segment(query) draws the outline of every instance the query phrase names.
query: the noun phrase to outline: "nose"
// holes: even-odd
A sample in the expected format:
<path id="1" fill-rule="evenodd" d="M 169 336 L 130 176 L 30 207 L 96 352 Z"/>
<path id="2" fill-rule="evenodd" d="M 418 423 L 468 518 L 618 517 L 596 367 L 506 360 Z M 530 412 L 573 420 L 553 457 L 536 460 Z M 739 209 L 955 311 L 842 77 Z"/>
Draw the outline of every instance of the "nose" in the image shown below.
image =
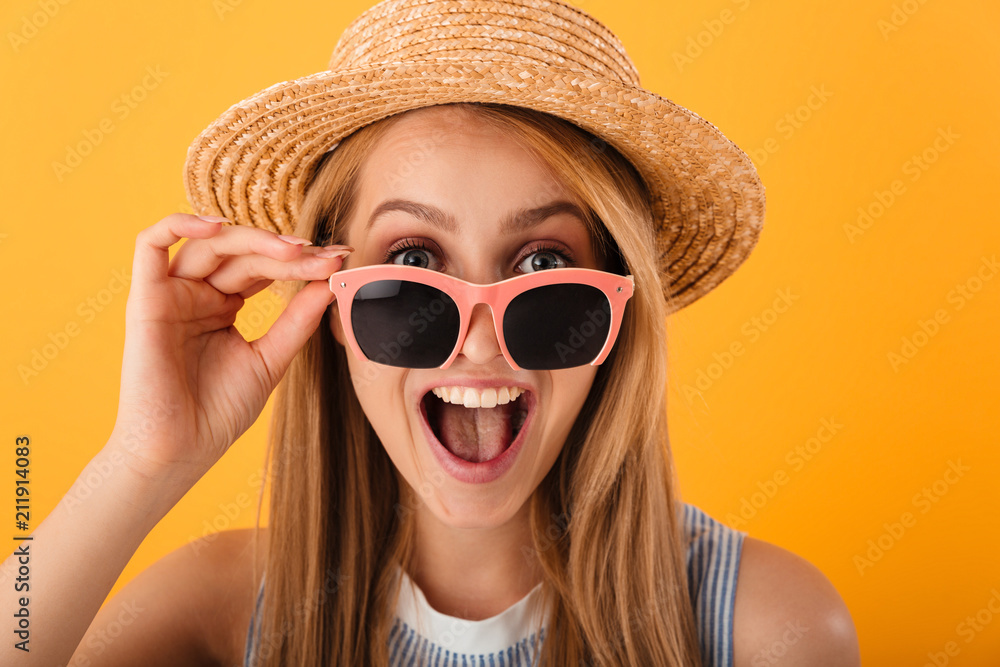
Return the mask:
<path id="1" fill-rule="evenodd" d="M 475 364 L 487 364 L 491 362 L 498 356 L 502 356 L 491 312 L 487 304 L 481 303 L 474 307 L 470 320 L 469 328 L 459 354 Z"/>

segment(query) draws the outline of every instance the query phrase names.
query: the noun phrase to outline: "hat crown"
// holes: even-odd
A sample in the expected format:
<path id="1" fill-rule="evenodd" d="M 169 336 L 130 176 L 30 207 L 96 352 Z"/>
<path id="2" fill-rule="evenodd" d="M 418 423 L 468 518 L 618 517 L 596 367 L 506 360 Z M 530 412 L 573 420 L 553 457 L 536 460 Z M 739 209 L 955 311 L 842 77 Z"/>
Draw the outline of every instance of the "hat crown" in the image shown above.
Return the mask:
<path id="1" fill-rule="evenodd" d="M 436 61 L 479 61 L 571 69 L 585 72 L 599 79 L 609 79 L 625 85 L 640 86 L 639 74 L 620 41 L 607 27 L 585 12 L 562 2 L 546 0 L 383 0 L 361 15 L 346 28 L 335 48 L 328 66 L 329 70 L 349 69 L 401 62 Z"/>

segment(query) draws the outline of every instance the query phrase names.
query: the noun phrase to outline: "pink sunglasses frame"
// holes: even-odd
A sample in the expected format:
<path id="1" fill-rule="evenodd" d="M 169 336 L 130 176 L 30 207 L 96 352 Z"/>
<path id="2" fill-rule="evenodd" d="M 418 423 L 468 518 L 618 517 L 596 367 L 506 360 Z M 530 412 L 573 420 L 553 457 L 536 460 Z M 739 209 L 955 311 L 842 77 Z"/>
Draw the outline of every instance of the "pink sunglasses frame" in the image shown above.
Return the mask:
<path id="1" fill-rule="evenodd" d="M 540 286 L 571 283 L 585 284 L 601 290 L 609 301 L 611 313 L 611 329 L 598 357 L 588 365 L 599 365 L 606 359 L 616 341 L 627 301 L 634 294 L 634 280 L 632 275 L 623 276 L 593 269 L 575 268 L 551 269 L 517 276 L 486 285 L 470 283 L 441 272 L 417 267 L 387 264 L 365 266 L 336 272 L 329 278 L 330 290 L 335 293 L 343 329 L 352 350 L 359 360 L 369 361 L 356 341 L 351 323 L 351 314 L 356 293 L 363 286 L 379 280 L 399 280 L 423 284 L 439 289 L 453 299 L 459 309 L 460 329 L 454 349 L 439 369 L 448 368 L 463 348 L 470 324 L 473 307 L 484 302 L 490 309 L 498 342 L 504 357 L 514 370 L 521 370 L 509 353 L 502 331 L 503 316 L 510 302 L 524 292 Z"/>

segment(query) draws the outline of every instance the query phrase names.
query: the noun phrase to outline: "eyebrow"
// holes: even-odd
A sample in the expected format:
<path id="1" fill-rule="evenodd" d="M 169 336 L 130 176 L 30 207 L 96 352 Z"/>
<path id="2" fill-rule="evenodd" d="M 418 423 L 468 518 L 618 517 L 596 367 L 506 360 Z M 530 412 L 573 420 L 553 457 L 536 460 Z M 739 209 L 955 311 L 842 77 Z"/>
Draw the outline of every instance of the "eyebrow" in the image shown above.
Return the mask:
<path id="1" fill-rule="evenodd" d="M 523 208 L 512 212 L 501 220 L 499 231 L 504 234 L 512 234 L 529 230 L 556 214 L 567 213 L 574 216 L 583 224 L 587 218 L 578 205 L 568 201 L 560 200 L 535 208 Z M 383 202 L 375 209 L 369 218 L 365 228 L 366 234 L 380 216 L 392 211 L 401 211 L 450 233 L 455 233 L 459 226 L 454 217 L 433 206 L 402 199 L 391 199 Z"/>

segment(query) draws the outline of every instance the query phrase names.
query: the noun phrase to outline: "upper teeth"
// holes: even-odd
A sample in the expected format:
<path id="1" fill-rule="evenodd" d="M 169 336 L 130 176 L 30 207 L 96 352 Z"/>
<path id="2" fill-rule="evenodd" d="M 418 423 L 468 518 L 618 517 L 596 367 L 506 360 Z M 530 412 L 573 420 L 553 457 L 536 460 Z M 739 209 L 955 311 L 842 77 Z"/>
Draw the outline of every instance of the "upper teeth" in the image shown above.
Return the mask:
<path id="1" fill-rule="evenodd" d="M 463 405 L 467 408 L 492 408 L 500 404 L 505 404 L 516 399 L 525 389 L 518 387 L 511 387 L 489 388 L 480 391 L 469 387 L 450 386 L 452 387 L 439 387 L 432 389 L 433 393 L 444 401 L 450 403 Z"/>

